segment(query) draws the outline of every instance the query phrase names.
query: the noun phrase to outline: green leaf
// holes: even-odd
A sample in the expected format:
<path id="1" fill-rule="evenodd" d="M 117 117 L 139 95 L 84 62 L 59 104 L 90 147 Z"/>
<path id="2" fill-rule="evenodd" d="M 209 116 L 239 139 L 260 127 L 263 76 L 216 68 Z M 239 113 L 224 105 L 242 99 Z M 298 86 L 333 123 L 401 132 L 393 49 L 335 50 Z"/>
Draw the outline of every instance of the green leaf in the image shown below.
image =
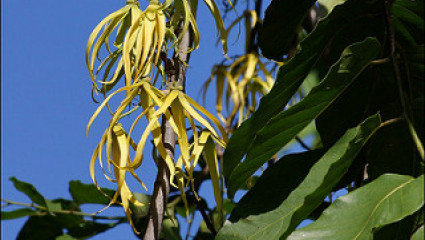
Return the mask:
<path id="1" fill-rule="evenodd" d="M 402 121 L 400 121 L 387 126 L 383 128 L 371 139 L 369 149 L 366 155 L 367 161 L 369 162 L 368 169 L 368 175 L 370 180 L 373 180 L 385 173 L 392 173 L 406 175 L 414 175 L 419 176 L 423 171 L 420 170 L 419 157 L 415 146 L 412 140 L 407 124 Z"/>
<path id="2" fill-rule="evenodd" d="M 238 165 L 250 147 L 255 135 L 265 126 L 272 117 L 281 112 L 309 73 L 318 63 L 329 65 L 334 63 L 340 56 L 342 50 L 347 46 L 355 42 L 361 41 L 368 36 L 375 36 L 381 34 L 384 30 L 382 11 L 382 1 L 377 0 L 367 1 L 348 0 L 343 4 L 336 7 L 325 19 L 321 20 L 312 32 L 300 43 L 301 49 L 294 57 L 280 68 L 274 85 L 269 94 L 262 97 L 257 111 L 234 132 L 228 144 L 224 153 L 223 170 L 224 175 L 227 181 L 235 167 Z"/>
<path id="3" fill-rule="evenodd" d="M 67 234 L 63 235 L 60 236 L 55 238 L 55 240 L 78 240 L 78 239 L 71 236 Z"/>
<path id="4" fill-rule="evenodd" d="M 349 86 L 327 109 L 325 109 L 315 121 L 317 130 L 319 132 L 321 141 L 324 147 L 327 148 L 331 146 L 344 134 L 346 130 L 359 124 L 367 114 L 366 110 L 371 101 L 371 94 L 380 92 L 375 85 L 376 85 L 378 81 L 370 81 L 371 77 L 376 77 L 375 68 L 370 68 L 363 72 L 354 83 Z M 372 110 L 376 112 L 375 109 Z"/>
<path id="5" fill-rule="evenodd" d="M 318 0 L 317 2 L 319 5 L 318 9 L 319 9 L 320 16 L 325 16 L 331 12 L 335 6 L 339 5 L 340 4 L 344 3 L 345 0 Z"/>
<path id="6" fill-rule="evenodd" d="M 422 225 L 412 236 L 410 239 L 413 240 L 423 240 L 424 238 L 424 226 Z"/>
<path id="7" fill-rule="evenodd" d="M 409 73 L 410 82 L 413 84 L 412 89 L 414 96 L 423 97 L 424 93 L 423 90 L 425 85 L 424 84 L 423 77 L 425 73 L 425 45 L 419 45 L 417 46 L 410 46 L 405 48 L 404 53 L 406 57 L 408 68 L 406 69 Z"/>
<path id="8" fill-rule="evenodd" d="M 405 240 L 410 238 L 416 229 L 421 225 L 420 221 L 424 222 L 423 221 L 423 207 L 415 212 L 416 213 L 402 219 L 402 220 L 387 225 L 374 231 L 373 240 L 386 240 L 390 239 L 393 240 Z"/>
<path id="9" fill-rule="evenodd" d="M 292 139 L 312 121 L 318 116 L 347 88 L 378 54 L 380 45 L 376 39 L 372 38 L 368 38 L 362 42 L 354 44 L 345 49 L 340 60 L 332 66 L 324 80 L 309 93 L 302 101 L 272 118 L 255 136 L 255 138 L 249 149 L 245 160 L 235 167 L 227 182 L 228 192 L 228 196 L 232 198 L 234 194 L 249 177 Z"/>
<path id="10" fill-rule="evenodd" d="M 62 206 L 60 202 L 50 201 L 52 200 L 45 199 L 46 203 L 46 206 L 49 211 L 60 211 L 62 210 Z"/>
<path id="11" fill-rule="evenodd" d="M 262 27 L 259 32 L 258 38 L 258 42 L 264 56 L 270 59 L 281 61 L 284 54 L 287 54 L 290 49 L 294 44 L 294 40 L 296 40 L 296 34 L 302 22 L 310 8 L 314 4 L 315 0 L 302 0 L 298 1 L 284 0 L 272 0 L 265 13 L 264 21 Z"/>
<path id="12" fill-rule="evenodd" d="M 37 215 L 38 213 L 32 209 L 28 208 L 23 208 L 15 210 L 11 211 L 1 211 L 1 220 L 7 220 L 19 218 L 29 216 Z"/>
<path id="13" fill-rule="evenodd" d="M 12 177 L 8 179 L 11 181 L 12 181 L 16 189 L 21 192 L 28 196 L 31 200 L 32 202 L 37 204 L 41 206 L 46 206 L 45 198 L 41 195 L 33 185 L 25 182 L 19 181 L 17 178 L 13 177 Z"/>
<path id="14" fill-rule="evenodd" d="M 101 204 L 105 205 L 109 204 L 110 200 L 99 191 L 94 184 L 84 184 L 77 180 L 77 181 L 74 180 L 69 182 L 69 191 L 72 197 L 76 203 L 81 204 L 91 203 L 96 204 Z M 102 188 L 103 192 L 112 197 L 113 196 L 115 191 L 110 189 Z"/>
<path id="15" fill-rule="evenodd" d="M 250 216 L 235 223 L 226 225 L 221 229 L 217 236 L 216 240 L 266 239 L 270 240 L 281 239 L 285 239 L 296 227 L 302 221 L 315 209 L 321 204 L 324 199 L 345 173 L 353 160 L 358 153 L 366 143 L 372 134 L 377 130 L 381 123 L 379 115 L 374 115 L 357 127 L 349 130 L 344 135 L 333 147 L 329 149 L 311 169 L 309 173 L 296 189 L 295 189 L 281 205 L 272 211 L 258 215 Z"/>
<path id="16" fill-rule="evenodd" d="M 121 223 L 121 221 L 113 223 L 100 223 L 89 221 L 85 221 L 75 226 L 68 228 L 68 235 L 77 239 L 87 238 L 95 235 L 105 231 L 114 227 Z"/>
<path id="17" fill-rule="evenodd" d="M 174 219 L 174 223 L 170 218 L 165 218 L 162 224 L 162 228 L 160 236 L 161 239 L 168 240 L 180 240 L 182 239 L 179 234 L 179 228 L 178 221 Z"/>
<path id="18" fill-rule="evenodd" d="M 358 239 L 373 239 L 373 233 L 376 229 L 404 218 L 418 210 L 424 204 L 423 175 L 419 178 L 415 179 L 410 176 L 387 174 L 380 177 L 374 181 L 336 200 L 322 215 L 319 219 L 307 227 L 299 229 L 290 235 L 288 239 L 294 240 L 299 239 L 339 239 L 343 240 Z"/>
<path id="19" fill-rule="evenodd" d="M 62 229 L 63 229 L 62 225 L 57 221 L 55 217 L 49 215 L 45 216 L 32 216 L 29 218 L 21 229 L 18 235 L 17 240 L 50 240 L 62 235 L 63 233 Z"/>
<path id="20" fill-rule="evenodd" d="M 396 35 L 396 39 L 401 42 L 405 45 L 409 45 L 413 46 L 423 44 L 424 40 L 423 36 L 425 27 L 424 26 L 424 1 L 398 0 L 392 4 L 391 10 L 391 14 L 394 28 Z"/>
<path id="21" fill-rule="evenodd" d="M 250 215 L 256 215 L 270 211 L 279 206 L 302 181 L 307 175 L 311 168 L 323 154 L 324 150 L 315 150 L 294 154 L 286 155 L 277 161 L 277 162 L 266 169 L 252 189 L 243 196 L 233 210 L 229 218 L 230 221 L 234 222 L 242 218 L 246 218 Z"/>

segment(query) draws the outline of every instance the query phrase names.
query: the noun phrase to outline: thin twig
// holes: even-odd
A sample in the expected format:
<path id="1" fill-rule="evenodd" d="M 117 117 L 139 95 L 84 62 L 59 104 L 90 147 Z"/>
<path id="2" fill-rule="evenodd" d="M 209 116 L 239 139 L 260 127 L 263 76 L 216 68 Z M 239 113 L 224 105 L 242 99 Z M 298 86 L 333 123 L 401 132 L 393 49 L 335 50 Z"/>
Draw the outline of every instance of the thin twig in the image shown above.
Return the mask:
<path id="1" fill-rule="evenodd" d="M 313 150 L 305 143 L 304 143 L 302 139 L 298 136 L 296 136 L 295 139 L 304 149 L 309 150 Z"/>
<path id="2" fill-rule="evenodd" d="M 216 236 L 217 232 L 214 227 L 214 226 L 210 220 L 207 214 L 206 214 L 204 206 L 197 200 L 197 208 L 200 212 L 205 222 L 207 227 L 211 232 L 214 238 Z"/>
<path id="3" fill-rule="evenodd" d="M 192 227 L 195 214 L 194 213 L 190 215 L 190 219 L 188 225 L 186 234 L 186 238 L 184 239 L 189 240 L 191 227 Z"/>
<path id="4" fill-rule="evenodd" d="M 390 16 L 391 2 L 387 0 L 385 2 L 385 10 L 387 30 L 389 35 L 390 51 L 391 58 L 393 65 L 396 81 L 398 86 L 398 90 L 400 101 L 402 107 L 403 115 L 408 125 L 409 131 L 415 144 L 419 154 L 423 162 L 425 160 L 424 155 L 424 148 L 422 143 L 418 136 L 414 127 L 411 120 L 407 110 L 408 107 L 406 103 L 404 94 L 402 86 L 402 81 L 400 75 L 400 70 L 396 61 L 395 52 L 395 38 L 394 31 L 392 23 L 391 14 Z"/>
<path id="5" fill-rule="evenodd" d="M 55 214 L 60 214 L 75 215 L 82 216 L 91 217 L 95 219 L 114 220 L 124 220 L 128 219 L 126 217 L 112 216 L 98 216 L 94 214 L 96 213 L 86 213 L 78 211 L 68 210 L 50 210 L 45 207 L 31 203 L 31 204 L 27 203 L 17 202 L 5 199 L 1 199 L 1 201 L 7 203 L 7 206 L 12 205 L 34 208 L 40 210 L 45 211 L 50 214 L 54 213 Z"/>

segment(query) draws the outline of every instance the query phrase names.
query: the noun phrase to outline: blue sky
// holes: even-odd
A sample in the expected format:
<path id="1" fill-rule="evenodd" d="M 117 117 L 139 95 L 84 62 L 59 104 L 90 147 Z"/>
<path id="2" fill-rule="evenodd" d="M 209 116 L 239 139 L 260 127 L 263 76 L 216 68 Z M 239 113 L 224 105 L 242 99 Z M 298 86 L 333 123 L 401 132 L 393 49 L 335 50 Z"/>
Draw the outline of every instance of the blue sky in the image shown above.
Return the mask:
<path id="1" fill-rule="evenodd" d="M 107 115 L 102 115 L 94 124 L 87 138 L 85 134 L 86 125 L 97 106 L 91 99 L 91 85 L 84 58 L 84 53 L 88 37 L 93 28 L 108 14 L 125 5 L 125 0 L 85 0 L 63 1 L 44 0 L 34 1 L 17 1 L 7 0 L 1 2 L 2 6 L 1 96 L 2 144 L 1 158 L 2 162 L 1 175 L 2 198 L 20 202 L 29 203 L 29 199 L 15 189 L 9 179 L 12 175 L 23 181 L 30 182 L 47 198 L 69 198 L 68 185 L 69 180 L 79 180 L 85 183 L 91 183 L 88 166 L 92 152 L 107 122 Z M 221 46 L 215 47 L 216 32 L 212 17 L 206 9 L 204 3 L 200 2 L 198 21 L 201 37 L 200 49 L 192 53 L 188 76 L 187 91 L 193 98 L 197 97 L 202 83 L 208 78 L 212 65 L 221 61 Z M 136 239 L 128 225 L 122 225 L 91 239 Z M 16 220 L 2 221 L 1 239 L 15 239 L 26 218 Z M 150 158 L 144 162 L 142 174 L 149 189 L 151 190 L 156 172 L 152 162 Z M 112 215 L 123 215 L 121 208 L 104 213 Z M 242 39 L 241 44 L 231 45 L 231 49 L 241 50 L 245 47 Z M 83 210 L 90 211 L 100 210 L 95 205 Z M 112 184 L 101 181 L 101 186 L 113 188 Z M 208 186 L 201 193 L 211 196 Z M 206 106 L 213 112 L 213 102 Z M 213 91 L 209 91 L 209 97 L 214 98 Z M 235 16 L 230 13 L 229 18 Z M 4 210 L 14 209 L 10 207 Z"/>
<path id="2" fill-rule="evenodd" d="M 91 99 L 91 84 L 85 63 L 84 54 L 88 36 L 96 25 L 108 14 L 125 5 L 125 0 L 90 0 L 58 1 L 49 0 L 29 1 L 15 1 L 2 1 L 1 92 L 1 148 L 1 194 L 3 198 L 19 202 L 29 203 L 29 199 L 15 189 L 8 179 L 13 176 L 23 181 L 30 182 L 47 198 L 71 198 L 68 191 L 68 181 L 79 180 L 85 183 L 91 183 L 89 172 L 89 159 L 108 121 L 106 112 L 96 120 L 87 138 L 85 132 L 87 123 L 97 106 Z M 213 18 L 201 1 L 197 18 L 201 39 L 200 48 L 192 53 L 187 79 L 187 93 L 193 98 L 197 99 L 202 84 L 209 76 L 212 65 L 222 61 L 221 46 L 216 46 L 216 32 Z M 136 239 L 128 225 L 124 224 L 91 239 Z M 15 239 L 26 218 L 16 220 L 2 221 L 1 239 L 8 240 Z M 156 172 L 153 161 L 149 158 L 144 161 L 140 174 L 151 192 Z M 245 42 L 242 33 L 239 43 L 233 44 L 235 36 L 229 40 L 230 54 L 243 52 Z M 200 195 L 210 199 L 209 204 L 214 204 L 210 183 L 205 183 L 201 189 Z M 207 108 L 214 113 L 215 92 L 212 88 L 207 95 Z M 106 210 L 105 215 L 124 215 L 121 208 Z M 99 174 L 100 186 L 114 188 L 114 186 L 106 181 Z M 87 206 L 83 211 L 92 212 L 99 210 L 101 206 Z M 133 184 L 134 190 L 143 192 L 139 185 Z M 235 15 L 230 12 L 228 19 L 234 19 Z M 196 215 L 195 222 L 200 221 L 201 217 Z M 263 1 L 265 7 L 271 1 Z M 192 234 L 196 232 L 196 228 L 192 228 Z M 4 210 L 13 210 L 12 206 Z"/>

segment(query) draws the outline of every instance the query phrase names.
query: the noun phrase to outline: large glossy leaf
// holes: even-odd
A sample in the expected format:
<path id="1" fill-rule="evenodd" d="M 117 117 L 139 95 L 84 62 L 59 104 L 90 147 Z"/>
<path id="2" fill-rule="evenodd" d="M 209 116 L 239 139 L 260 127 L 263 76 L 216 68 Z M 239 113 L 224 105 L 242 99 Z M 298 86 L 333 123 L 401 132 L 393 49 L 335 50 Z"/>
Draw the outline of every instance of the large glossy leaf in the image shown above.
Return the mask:
<path id="1" fill-rule="evenodd" d="M 25 182 L 19 181 L 17 178 L 13 177 L 12 177 L 8 179 L 11 181 L 12 181 L 16 189 L 21 192 L 28 196 L 31 200 L 32 202 L 42 206 L 46 206 L 46 202 L 45 199 L 37 190 L 33 185 Z"/>
<path id="2" fill-rule="evenodd" d="M 287 155 L 278 160 L 276 163 L 266 169 L 266 170 L 257 181 L 253 188 L 242 197 L 231 213 L 229 220 L 234 222 L 242 218 L 246 218 L 250 215 L 256 215 L 273 210 L 281 204 L 288 196 L 302 181 L 308 173 L 310 169 L 325 152 L 322 150 L 314 150 L 301 153 Z"/>
<path id="3" fill-rule="evenodd" d="M 314 4 L 315 0 L 302 0 L 298 1 L 286 0 L 272 0 L 265 13 L 264 21 L 262 27 L 259 32 L 258 38 L 259 46 L 264 56 L 270 59 L 281 61 L 284 54 L 287 54 L 291 47 L 293 46 L 297 31 L 311 6 Z"/>
<path id="4" fill-rule="evenodd" d="M 300 184 L 279 207 L 272 211 L 258 215 L 250 216 L 235 223 L 226 225 L 221 229 L 217 236 L 216 240 L 269 239 L 267 240 L 284 239 L 295 229 L 297 225 L 309 215 L 314 209 L 318 207 L 325 197 L 344 174 L 357 154 L 380 125 L 380 118 L 378 114 L 369 118 L 358 127 L 348 130 L 340 140 L 331 148 L 320 159 L 311 169 L 309 173 Z"/>
<path id="5" fill-rule="evenodd" d="M 402 219 L 402 220 L 387 225 L 374 231 L 373 238 L 375 240 L 389 240 L 387 239 L 396 240 L 402 240 L 409 239 L 413 234 L 423 223 L 423 216 L 424 211 L 423 207 L 415 212 L 416 213 Z"/>
<path id="6" fill-rule="evenodd" d="M 277 115 L 270 120 L 264 128 L 257 133 L 254 140 L 249 149 L 245 160 L 236 167 L 230 176 L 228 182 L 228 196 L 232 197 L 239 188 L 251 175 L 292 139 L 322 112 L 346 89 L 377 55 L 379 51 L 379 44 L 376 39 L 369 38 L 362 42 L 354 44 L 347 48 L 343 53 L 340 60 L 330 69 L 325 79 L 308 94 L 302 101 L 285 111 Z"/>
<path id="7" fill-rule="evenodd" d="M 317 221 L 306 227 L 298 230 L 291 234 L 288 239 L 294 240 L 299 239 L 332 239 L 336 240 L 373 239 L 373 232 L 377 229 L 387 224 L 395 222 L 402 219 L 418 210 L 424 204 L 423 175 L 419 178 L 415 179 L 410 176 L 386 174 L 380 177 L 374 181 L 336 200 L 323 214 Z"/>
<path id="8" fill-rule="evenodd" d="M 279 70 L 275 84 L 269 94 L 261 98 L 259 106 L 256 112 L 235 131 L 230 140 L 224 153 L 223 170 L 224 175 L 227 181 L 234 169 L 240 162 L 250 147 L 256 133 L 266 125 L 269 120 L 275 115 L 281 112 L 296 91 L 314 66 L 322 59 L 326 59 L 326 65 L 331 65 L 338 59 L 343 49 L 354 42 L 362 41 L 366 36 L 374 36 L 383 31 L 382 2 L 378 0 L 366 1 L 349 0 L 343 4 L 336 7 L 328 17 L 319 22 L 315 29 L 300 44 L 300 51 L 288 62 L 283 65 Z M 327 48 L 325 55 L 332 57 L 319 58 Z M 331 46 L 332 51 L 329 51 L 329 46 Z"/>

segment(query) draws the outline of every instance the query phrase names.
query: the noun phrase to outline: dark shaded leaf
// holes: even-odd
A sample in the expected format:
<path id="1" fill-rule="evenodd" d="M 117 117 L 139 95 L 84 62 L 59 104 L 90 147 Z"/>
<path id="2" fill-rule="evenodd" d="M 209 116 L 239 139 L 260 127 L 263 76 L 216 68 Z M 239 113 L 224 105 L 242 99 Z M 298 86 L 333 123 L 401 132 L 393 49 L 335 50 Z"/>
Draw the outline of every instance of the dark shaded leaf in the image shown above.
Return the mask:
<path id="1" fill-rule="evenodd" d="M 320 150 L 315 150 L 294 154 L 287 155 L 280 159 L 274 164 L 267 168 L 265 172 L 261 176 L 253 188 L 244 195 L 237 204 L 230 215 L 229 220 L 233 222 L 237 221 L 242 218 L 245 218 L 251 215 L 256 215 L 270 211 L 279 206 L 302 181 L 307 175 L 311 168 L 323 154 L 326 151 Z"/>
<path id="2" fill-rule="evenodd" d="M 424 44 L 424 36 L 423 38 L 424 30 L 424 11 L 423 13 L 424 5 L 424 1 L 398 0 L 392 4 L 391 10 L 391 14 L 394 28 L 396 35 L 397 40 L 404 44 L 405 46 L 408 45 L 414 46 Z"/>
<path id="3" fill-rule="evenodd" d="M 312 211 L 318 207 L 344 174 L 357 154 L 380 125 L 380 119 L 379 115 L 374 115 L 357 127 L 349 130 L 344 135 L 336 144 L 329 149 L 311 169 L 309 173 L 301 183 L 288 197 L 280 206 L 273 210 L 259 215 L 250 216 L 235 223 L 226 225 L 221 229 L 217 236 L 216 240 L 266 239 L 270 240 L 281 239 L 285 239 Z"/>
<path id="4" fill-rule="evenodd" d="M 385 173 L 393 173 L 407 175 L 420 175 L 421 171 L 419 162 L 420 157 L 418 156 L 416 148 L 413 142 L 406 123 L 401 121 L 387 126 L 380 129 L 370 142 L 366 157 L 369 164 L 368 167 L 368 175 L 370 180 L 373 180 Z"/>
<path id="5" fill-rule="evenodd" d="M 264 56 L 270 59 L 281 61 L 284 54 L 287 54 L 290 49 L 294 44 L 294 40 L 296 40 L 296 34 L 302 22 L 310 8 L 314 4 L 315 0 L 302 0 L 298 1 L 284 0 L 272 0 L 265 13 L 264 22 L 259 32 L 258 38 L 259 46 Z"/>
<path id="6" fill-rule="evenodd" d="M 85 221 L 75 226 L 68 228 L 68 235 L 77 239 L 86 238 L 90 237 L 105 231 L 116 226 L 122 222 L 107 223 L 109 224 L 103 223 L 98 223 L 90 221 Z"/>
<path id="7" fill-rule="evenodd" d="M 388 224 L 398 221 L 412 214 L 420 208 L 424 204 L 423 175 L 416 179 L 409 176 L 387 174 L 380 177 L 374 181 L 336 200 L 323 214 L 318 220 L 306 227 L 300 229 L 291 234 L 288 239 L 292 240 L 301 239 L 333 239 L 337 240 L 364 239 L 373 239 L 373 232 L 377 229 Z"/>
<path id="8" fill-rule="evenodd" d="M 320 115 L 315 121 L 317 130 L 319 132 L 321 141 L 324 147 L 327 148 L 333 145 L 344 133 L 347 129 L 356 126 L 365 119 L 368 113 L 367 109 L 370 102 L 372 91 L 376 89 L 376 81 L 370 81 L 374 75 L 374 68 L 370 68 L 361 74 L 356 81 L 352 84 L 327 108 Z M 371 111 L 377 112 L 377 108 Z"/>
<path id="9" fill-rule="evenodd" d="M 51 240 L 63 234 L 63 226 L 57 221 L 55 217 L 49 215 L 45 216 L 31 216 L 26 222 L 20 231 L 17 240 Z"/>
<path id="10" fill-rule="evenodd" d="M 354 44 L 347 48 L 343 53 L 340 60 L 330 69 L 324 80 L 317 86 L 300 102 L 272 118 L 255 136 L 255 138 L 249 149 L 245 160 L 235 167 L 227 182 L 228 191 L 228 195 L 231 199 L 234 194 L 249 177 L 292 139 L 312 121 L 326 109 L 357 77 L 377 55 L 379 51 L 379 44 L 376 39 L 368 38 L 362 42 Z"/>

